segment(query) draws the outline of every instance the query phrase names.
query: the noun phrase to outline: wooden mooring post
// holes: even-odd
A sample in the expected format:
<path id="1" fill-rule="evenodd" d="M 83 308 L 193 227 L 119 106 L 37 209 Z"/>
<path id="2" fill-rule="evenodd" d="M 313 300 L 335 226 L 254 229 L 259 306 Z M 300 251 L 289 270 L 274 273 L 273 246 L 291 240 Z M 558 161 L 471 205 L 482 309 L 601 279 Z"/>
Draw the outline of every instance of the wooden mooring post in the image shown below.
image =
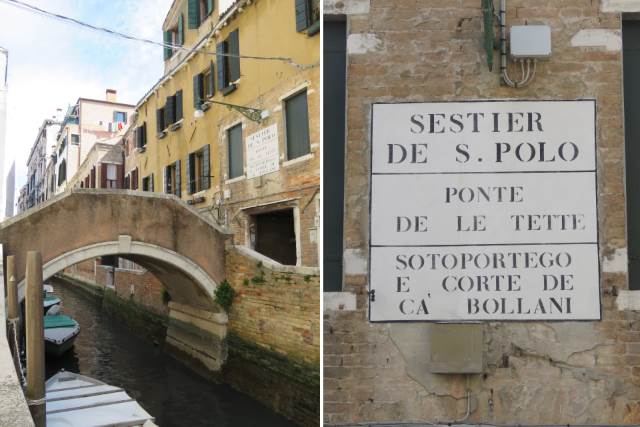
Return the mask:
<path id="1" fill-rule="evenodd" d="M 19 313 L 18 292 L 15 277 L 15 260 L 13 255 L 7 257 L 7 263 L 6 267 L 7 277 L 7 298 L 8 310 L 7 312 L 9 321 L 15 322 L 16 328 L 19 317 Z"/>
<path id="2" fill-rule="evenodd" d="M 27 366 L 27 379 L 26 398 L 36 427 L 46 427 L 45 379 L 43 299 L 43 281 L 42 258 L 40 252 L 30 250 L 27 254 L 26 273 L 26 303 L 25 307 Z"/>

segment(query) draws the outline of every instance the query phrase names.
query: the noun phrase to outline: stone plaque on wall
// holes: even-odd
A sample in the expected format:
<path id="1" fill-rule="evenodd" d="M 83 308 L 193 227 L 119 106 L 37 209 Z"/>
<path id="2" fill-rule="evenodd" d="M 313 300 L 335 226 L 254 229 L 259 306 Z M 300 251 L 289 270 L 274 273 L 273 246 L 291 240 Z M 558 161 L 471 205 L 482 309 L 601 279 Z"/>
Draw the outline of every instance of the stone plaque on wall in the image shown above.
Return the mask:
<path id="1" fill-rule="evenodd" d="M 374 104 L 372 112 L 370 253 L 370 321 L 600 320 L 599 264 L 595 130 L 595 100 L 574 101 L 486 101 L 386 104 Z"/>
<path id="2" fill-rule="evenodd" d="M 250 135 L 246 138 L 247 168 L 247 178 L 255 178 L 279 170 L 279 156 L 278 133 L 277 125 L 275 124 Z"/>

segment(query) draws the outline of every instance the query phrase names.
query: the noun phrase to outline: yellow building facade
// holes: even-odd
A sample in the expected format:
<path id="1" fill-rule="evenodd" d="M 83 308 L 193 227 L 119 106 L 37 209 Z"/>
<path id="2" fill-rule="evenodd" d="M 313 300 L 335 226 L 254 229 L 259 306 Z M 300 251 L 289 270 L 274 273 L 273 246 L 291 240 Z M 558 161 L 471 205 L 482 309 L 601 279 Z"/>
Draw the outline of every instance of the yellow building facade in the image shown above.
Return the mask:
<path id="1" fill-rule="evenodd" d="M 284 265 L 318 266 L 320 163 L 320 63 L 319 0 L 238 0 L 220 12 L 218 2 L 205 0 L 178 0 L 173 3 L 163 26 L 165 43 L 177 46 L 165 49 L 165 74 L 138 104 L 125 166 L 126 180 L 130 188 L 175 194 L 234 232 L 234 242 Z"/>

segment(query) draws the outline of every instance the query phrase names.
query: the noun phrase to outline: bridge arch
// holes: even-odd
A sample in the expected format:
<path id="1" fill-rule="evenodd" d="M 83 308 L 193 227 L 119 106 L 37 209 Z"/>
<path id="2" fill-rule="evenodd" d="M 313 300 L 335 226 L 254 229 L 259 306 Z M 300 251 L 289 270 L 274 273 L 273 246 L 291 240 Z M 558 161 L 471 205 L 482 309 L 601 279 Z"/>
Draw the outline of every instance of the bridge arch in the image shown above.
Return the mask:
<path id="1" fill-rule="evenodd" d="M 182 304 L 187 304 L 213 309 L 214 294 L 217 284 L 206 271 L 188 258 L 168 249 L 152 244 L 141 242 L 132 241 L 130 236 L 119 236 L 119 241 L 103 242 L 72 250 L 46 262 L 43 266 L 43 277 L 45 281 L 65 269 L 81 262 L 99 257 L 116 255 L 135 262 L 154 274 L 163 284 L 167 289 L 173 300 Z M 25 279 L 18 282 L 18 289 L 20 302 L 24 299 L 24 287 Z"/>
<path id="2" fill-rule="evenodd" d="M 0 241 L 4 248 L 4 256 L 11 255 L 15 256 L 16 278 L 22 299 L 26 255 L 26 251 L 37 250 L 42 253 L 45 279 L 66 268 L 79 262 L 102 256 L 115 255 L 131 260 L 149 270 L 163 283 L 176 303 L 215 312 L 218 308 L 213 297 L 216 286 L 225 278 L 225 241 L 231 236 L 228 231 L 207 219 L 196 210 L 173 195 L 132 191 L 95 189 L 72 189 L 42 204 L 0 224 Z"/>

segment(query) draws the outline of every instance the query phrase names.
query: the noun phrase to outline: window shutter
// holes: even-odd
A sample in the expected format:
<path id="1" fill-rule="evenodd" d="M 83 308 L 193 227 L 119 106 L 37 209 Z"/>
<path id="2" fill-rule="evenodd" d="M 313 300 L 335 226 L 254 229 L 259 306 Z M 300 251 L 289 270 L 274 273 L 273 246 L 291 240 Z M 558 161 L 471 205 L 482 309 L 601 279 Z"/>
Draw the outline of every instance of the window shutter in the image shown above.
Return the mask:
<path id="1" fill-rule="evenodd" d="M 210 64 L 210 72 L 208 76 L 209 82 L 208 81 L 209 92 L 206 96 L 211 97 L 215 95 L 215 66 L 213 61 L 211 61 Z"/>
<path id="2" fill-rule="evenodd" d="M 237 178 L 243 175 L 243 158 L 242 135 L 242 125 L 236 125 L 228 131 L 228 145 L 229 167 L 229 179 Z"/>
<path id="3" fill-rule="evenodd" d="M 180 90 L 176 92 L 175 97 L 175 121 L 180 121 L 183 117 L 183 92 L 184 91 Z"/>
<path id="4" fill-rule="evenodd" d="M 169 186 L 169 166 L 165 166 L 163 169 L 163 184 L 164 192 L 168 194 L 172 193 L 171 192 Z"/>
<path id="5" fill-rule="evenodd" d="M 91 171 L 90 180 L 91 188 L 96 188 L 96 170 L 95 166 L 94 166 Z"/>
<path id="6" fill-rule="evenodd" d="M 170 96 L 166 98 L 166 103 L 164 109 L 165 109 L 164 113 L 164 121 L 165 127 L 170 125 L 174 123 L 175 113 L 174 96 Z"/>
<path id="7" fill-rule="evenodd" d="M 213 11 L 215 6 L 214 4 L 214 0 L 207 0 L 207 14 L 211 14 Z"/>
<path id="8" fill-rule="evenodd" d="M 184 45 L 184 39 L 185 41 L 184 34 L 184 14 L 181 14 L 178 19 L 178 42 L 177 44 L 181 46 Z"/>
<path id="9" fill-rule="evenodd" d="M 164 45 L 165 43 L 164 52 L 164 59 L 165 61 L 171 58 L 172 54 L 172 48 L 165 45 L 169 45 L 172 43 L 171 36 L 171 32 L 169 31 L 164 31 Z"/>
<path id="10" fill-rule="evenodd" d="M 147 142 L 147 124 L 145 121 L 142 126 L 142 140 L 143 146 L 146 146 Z"/>
<path id="11" fill-rule="evenodd" d="M 227 85 L 227 78 L 226 74 L 225 65 L 227 57 L 222 55 L 226 53 L 226 42 L 222 42 L 217 45 L 216 49 L 217 57 L 216 55 L 217 61 L 217 68 L 218 76 L 217 74 L 218 82 L 218 89 L 223 90 Z"/>
<path id="12" fill-rule="evenodd" d="M 138 190 L 139 186 L 138 177 L 138 170 L 139 169 L 135 168 L 132 173 L 132 189 L 134 190 Z"/>
<path id="13" fill-rule="evenodd" d="M 123 165 L 116 165 L 116 178 L 117 176 L 116 183 L 116 188 L 119 189 L 125 188 L 123 186 Z"/>
<path id="14" fill-rule="evenodd" d="M 295 2 L 296 27 L 296 31 L 300 32 L 308 28 L 310 19 L 309 0 L 294 0 Z"/>
<path id="15" fill-rule="evenodd" d="M 194 180 L 192 175 L 194 171 L 194 165 L 192 164 L 194 155 L 195 154 L 191 153 L 187 156 L 186 168 L 186 172 L 185 174 L 187 182 L 186 189 L 186 193 L 189 195 L 193 193 L 194 192 L 192 188 L 192 187 Z"/>
<path id="16" fill-rule="evenodd" d="M 103 162 L 100 166 L 100 188 L 107 188 L 107 164 Z"/>
<path id="17" fill-rule="evenodd" d="M 188 29 L 197 29 L 200 25 L 200 19 L 201 21 L 200 13 L 200 9 L 199 0 L 188 0 Z"/>
<path id="18" fill-rule="evenodd" d="M 175 175 L 176 177 L 174 185 L 174 193 L 177 197 L 181 197 L 181 162 L 182 161 L 178 160 L 175 163 Z"/>
<path id="19" fill-rule="evenodd" d="M 236 56 L 240 54 L 239 45 L 239 30 L 236 29 L 235 31 L 231 32 L 228 39 L 229 53 L 234 56 L 228 57 L 229 63 L 229 81 L 231 82 L 235 81 L 240 78 L 240 58 Z"/>
<path id="20" fill-rule="evenodd" d="M 154 176 L 153 172 L 150 176 L 150 191 L 153 192 L 154 192 Z"/>
<path id="21" fill-rule="evenodd" d="M 307 95 L 306 91 L 286 100 L 285 103 L 286 143 L 287 147 L 287 159 L 290 160 L 310 153 L 309 130 L 308 108 L 307 101 Z"/>
<path id="22" fill-rule="evenodd" d="M 163 122 L 164 120 L 163 113 L 163 109 L 161 108 L 156 111 L 157 132 L 158 134 L 162 132 L 164 130 L 164 126 Z"/>
<path id="23" fill-rule="evenodd" d="M 130 175 L 126 175 L 124 181 L 124 188 L 127 189 L 131 189 L 131 179 Z"/>
<path id="24" fill-rule="evenodd" d="M 195 109 L 200 109 L 202 108 L 201 89 L 201 76 L 202 75 L 198 74 L 193 76 L 193 90 L 194 104 L 193 104 Z"/>
<path id="25" fill-rule="evenodd" d="M 204 145 L 203 152 L 202 185 L 202 189 L 209 189 L 210 187 L 210 144 Z"/>

